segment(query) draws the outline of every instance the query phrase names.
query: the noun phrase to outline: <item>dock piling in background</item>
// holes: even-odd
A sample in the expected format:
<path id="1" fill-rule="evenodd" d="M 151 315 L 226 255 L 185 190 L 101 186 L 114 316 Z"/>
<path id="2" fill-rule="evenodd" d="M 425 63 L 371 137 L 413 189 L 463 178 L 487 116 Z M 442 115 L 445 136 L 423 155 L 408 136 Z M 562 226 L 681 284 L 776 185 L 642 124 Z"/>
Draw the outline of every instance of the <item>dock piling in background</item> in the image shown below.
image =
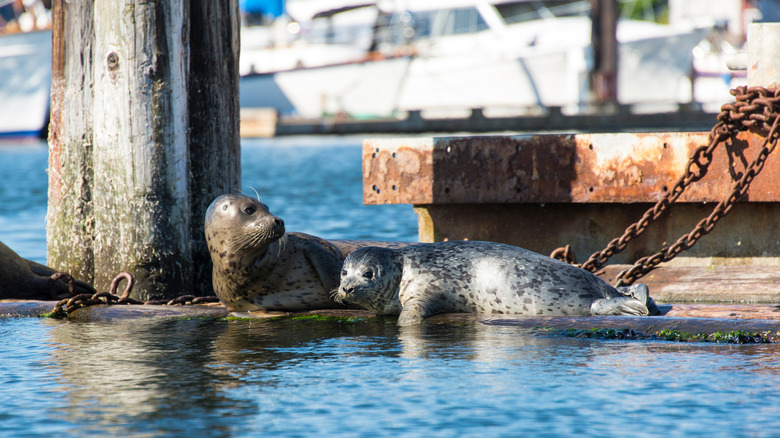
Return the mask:
<path id="1" fill-rule="evenodd" d="M 126 270 L 136 277 L 135 299 L 168 298 L 187 292 L 204 294 L 211 291 L 209 259 L 203 235 L 203 218 L 207 207 L 216 195 L 240 188 L 238 76 L 239 23 L 237 2 L 192 2 L 188 0 L 165 2 L 70 2 L 54 1 L 52 116 L 50 133 L 49 198 L 47 217 L 48 265 L 95 284 L 97 290 L 106 290 L 116 273 Z"/>

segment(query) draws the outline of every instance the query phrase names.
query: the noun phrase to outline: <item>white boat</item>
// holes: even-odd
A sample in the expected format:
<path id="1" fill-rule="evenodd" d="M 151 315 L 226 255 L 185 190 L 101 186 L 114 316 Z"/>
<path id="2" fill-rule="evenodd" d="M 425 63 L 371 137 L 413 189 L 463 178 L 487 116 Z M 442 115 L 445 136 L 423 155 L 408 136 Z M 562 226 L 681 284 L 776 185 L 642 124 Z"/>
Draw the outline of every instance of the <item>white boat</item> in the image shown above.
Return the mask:
<path id="1" fill-rule="evenodd" d="M 383 11 L 374 43 L 374 58 L 241 76 L 241 107 L 272 107 L 282 115 L 310 118 L 342 114 L 357 118 L 390 117 L 412 110 L 430 111 L 481 108 L 485 111 L 558 106 L 573 112 L 592 103 L 587 83 L 591 52 L 591 23 L 587 11 L 588 2 L 576 1 L 535 2 L 512 0 L 430 0 L 392 3 L 390 7 L 379 4 Z M 617 31 L 619 46 L 618 102 L 624 104 L 688 103 L 693 99 L 691 79 L 693 65 L 692 50 L 704 37 L 708 29 L 682 28 L 635 20 L 619 20 Z M 730 98 L 726 95 L 713 97 L 719 101 Z"/>
<path id="2" fill-rule="evenodd" d="M 243 25 L 241 31 L 241 52 L 239 64 L 239 74 L 244 75 L 255 73 L 266 73 L 301 68 L 308 68 L 363 59 L 371 49 L 373 30 L 381 11 L 377 5 L 366 0 L 325 0 L 321 1 L 301 0 L 287 2 L 286 7 L 287 13 L 274 19 L 271 23 L 260 25 Z"/>
<path id="3" fill-rule="evenodd" d="M 45 135 L 48 126 L 52 59 L 51 31 L 35 31 L 10 34 L 0 36 L 0 137 L 39 137 Z"/>
<path id="4" fill-rule="evenodd" d="M 507 110 L 521 113 L 529 107 L 560 106 L 576 111 L 590 102 L 586 84 L 590 51 L 590 21 L 580 1 L 537 2 L 498 0 L 409 0 L 408 6 L 399 1 L 378 4 L 361 0 L 339 0 L 342 5 L 335 10 L 324 7 L 318 1 L 290 2 L 287 7 L 307 25 L 301 31 L 309 40 L 273 47 L 276 58 L 261 58 L 268 54 L 267 35 L 256 36 L 273 28 L 242 28 L 240 99 L 242 108 L 274 108 L 281 114 L 313 119 L 329 115 L 347 115 L 354 118 L 392 117 L 414 109 L 429 112 L 484 108 L 486 114 Z M 621 20 L 617 35 L 620 42 L 618 96 L 620 103 L 633 104 L 691 102 L 691 49 L 701 40 L 704 30 L 672 27 L 646 22 Z M 51 81 L 51 31 L 34 31 L 0 36 L 0 137 L 45 136 L 48 122 Z M 710 76 L 717 89 L 696 89 L 695 101 L 719 104 L 731 100 L 727 90 L 735 84 L 723 85 Z M 555 7 L 537 7 L 554 2 Z"/>

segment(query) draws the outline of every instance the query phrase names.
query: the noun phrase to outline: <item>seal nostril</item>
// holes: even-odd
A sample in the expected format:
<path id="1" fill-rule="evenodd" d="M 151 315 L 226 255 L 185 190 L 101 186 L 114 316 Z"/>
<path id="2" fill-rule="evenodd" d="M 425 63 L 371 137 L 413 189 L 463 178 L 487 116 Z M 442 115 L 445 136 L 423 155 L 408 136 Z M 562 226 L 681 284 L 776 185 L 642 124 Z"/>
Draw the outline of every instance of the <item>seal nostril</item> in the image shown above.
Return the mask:
<path id="1" fill-rule="evenodd" d="M 278 218 L 274 220 L 275 225 L 280 226 L 278 227 L 284 226 L 284 221 L 281 219 Z"/>

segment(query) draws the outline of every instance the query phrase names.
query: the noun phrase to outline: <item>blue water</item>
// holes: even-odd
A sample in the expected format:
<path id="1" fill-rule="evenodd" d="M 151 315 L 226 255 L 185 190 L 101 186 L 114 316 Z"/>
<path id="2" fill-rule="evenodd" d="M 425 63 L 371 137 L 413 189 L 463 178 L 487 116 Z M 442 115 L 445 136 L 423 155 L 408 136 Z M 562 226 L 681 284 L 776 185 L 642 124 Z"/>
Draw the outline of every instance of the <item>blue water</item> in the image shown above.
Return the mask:
<path id="1" fill-rule="evenodd" d="M 464 322 L 398 330 L 391 319 L 371 319 L 357 322 L 301 321 L 132 320 L 85 323 L 33 318 L 0 318 L 0 436 L 109 436 L 158 437 L 331 436 L 348 437 L 557 436 L 758 437 L 780 435 L 780 348 L 776 345 L 735 345 L 565 338 L 511 326 Z M 257 189 L 274 213 L 285 219 L 289 229 L 334 238 L 416 239 L 416 220 L 410 206 L 362 206 L 359 139 L 352 138 L 287 138 L 243 143 L 243 190 Z M 8 146 L 0 146 L 0 239 L 26 257 L 45 261 L 46 148 L 42 145 Z"/>
<path id="2" fill-rule="evenodd" d="M 0 143 L 0 240 L 24 257 L 43 263 L 46 257 L 45 222 L 48 181 L 46 171 L 48 164 L 48 151 L 46 143 L 18 144 Z"/>
<path id="3" fill-rule="evenodd" d="M 288 137 L 290 138 L 246 140 L 242 143 L 242 191 L 253 196 L 258 193 L 274 214 L 284 219 L 287 230 L 303 232 L 331 239 L 417 240 L 417 219 L 410 205 L 362 205 L 362 190 L 361 137 Z M 46 214 L 48 150 L 45 142 L 27 144 L 0 143 L 0 240 L 25 258 L 45 263 L 46 252 L 45 219 Z"/>

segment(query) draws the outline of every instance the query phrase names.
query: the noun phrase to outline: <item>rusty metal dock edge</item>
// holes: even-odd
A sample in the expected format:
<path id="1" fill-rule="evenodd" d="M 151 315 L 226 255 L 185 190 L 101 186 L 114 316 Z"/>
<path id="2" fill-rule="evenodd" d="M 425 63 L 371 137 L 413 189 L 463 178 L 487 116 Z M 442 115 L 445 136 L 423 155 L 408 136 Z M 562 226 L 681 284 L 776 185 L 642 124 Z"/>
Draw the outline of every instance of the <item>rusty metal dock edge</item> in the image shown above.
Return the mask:
<path id="1" fill-rule="evenodd" d="M 503 242 L 546 254 L 565 244 L 571 244 L 576 259 L 582 261 L 619 235 L 667 192 L 684 172 L 693 150 L 708 143 L 708 134 L 699 132 L 641 133 L 442 137 L 366 139 L 363 145 L 364 204 L 413 204 L 419 219 L 419 241 L 480 240 Z M 775 157 L 770 157 L 761 173 L 753 182 L 747 196 L 694 248 L 640 280 L 651 286 L 651 294 L 660 302 L 780 303 L 780 240 L 778 230 L 780 165 Z M 733 184 L 755 156 L 764 138 L 747 132 L 717 150 L 705 178 L 688 188 L 671 210 L 612 260 L 599 275 L 610 281 L 636 259 L 654 253 L 687 232 L 730 192 Z"/>

